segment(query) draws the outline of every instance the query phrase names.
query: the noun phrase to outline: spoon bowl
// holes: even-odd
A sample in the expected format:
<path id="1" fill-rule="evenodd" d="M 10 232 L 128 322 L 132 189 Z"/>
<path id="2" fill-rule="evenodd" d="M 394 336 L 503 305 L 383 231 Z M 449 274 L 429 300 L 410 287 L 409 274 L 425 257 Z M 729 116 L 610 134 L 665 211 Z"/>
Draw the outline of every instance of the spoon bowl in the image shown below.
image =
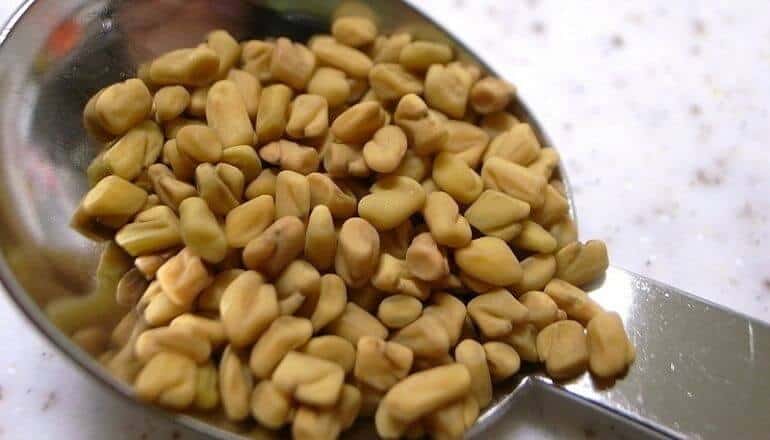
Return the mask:
<path id="1" fill-rule="evenodd" d="M 3 62 L 0 89 L 0 279 L 22 312 L 61 351 L 96 380 L 119 395 L 135 402 L 130 387 L 114 378 L 50 322 L 43 310 L 51 300 L 88 291 L 93 285 L 99 248 L 69 228 L 69 218 L 87 187 L 85 170 L 98 148 L 90 142 L 81 123 L 81 112 L 89 97 L 104 86 L 135 75 L 136 66 L 168 50 L 197 44 L 210 29 L 226 28 L 239 40 L 284 35 L 302 41 L 317 33 L 326 32 L 333 17 L 340 15 L 365 15 L 375 19 L 382 32 L 409 31 L 417 38 L 452 44 L 460 60 L 474 62 L 489 73 L 496 73 L 461 42 L 417 9 L 399 0 L 296 2 L 261 0 L 30 0 L 24 3 L 0 32 L 0 58 Z M 554 383 L 536 369 L 524 370 L 513 379 L 497 387 L 494 403 L 485 410 L 469 435 L 478 438 L 504 434 L 506 410 L 516 398 L 527 399 L 537 395 L 551 395 L 593 407 L 600 413 L 629 425 L 635 436 L 668 437 L 698 436 L 723 438 L 739 427 L 743 434 L 761 436 L 770 431 L 770 420 L 766 416 L 770 383 L 762 379 L 770 359 L 770 332 L 767 326 L 638 275 L 611 268 L 592 296 L 602 304 L 621 313 L 639 353 L 627 376 L 612 384 L 596 383 L 587 375 L 567 383 Z M 220 421 L 152 409 L 184 426 L 216 438 L 236 438 L 242 428 Z M 532 127 L 544 146 L 553 146 L 530 111 L 517 99 L 509 110 Z M 348 436 L 352 438 L 371 438 L 371 424 L 360 424 Z M 575 211 L 564 169 L 558 170 L 567 190 L 574 218 Z"/>

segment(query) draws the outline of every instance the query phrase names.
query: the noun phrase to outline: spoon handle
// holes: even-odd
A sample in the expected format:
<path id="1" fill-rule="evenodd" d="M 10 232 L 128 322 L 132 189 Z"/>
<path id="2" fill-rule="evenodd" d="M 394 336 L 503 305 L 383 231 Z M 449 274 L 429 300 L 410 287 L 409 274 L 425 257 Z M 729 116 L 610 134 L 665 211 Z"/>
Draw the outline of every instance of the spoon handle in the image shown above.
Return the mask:
<path id="1" fill-rule="evenodd" d="M 687 438 L 765 438 L 770 429 L 770 380 L 767 375 L 770 364 L 770 326 L 651 279 L 618 268 L 610 268 L 602 284 L 591 292 L 591 296 L 608 309 L 620 312 L 638 356 L 626 375 L 612 384 L 599 384 L 587 374 L 574 381 L 557 385 L 538 373 L 525 379 L 516 387 L 514 394 L 525 398 L 532 394 L 548 394 L 593 407 L 601 413 L 632 425 L 634 432 L 654 437 Z M 488 414 L 483 418 L 504 424 L 504 416 Z M 491 411 L 502 412 L 508 405 L 502 404 Z M 481 420 L 479 429 L 484 430 L 485 420 Z"/>

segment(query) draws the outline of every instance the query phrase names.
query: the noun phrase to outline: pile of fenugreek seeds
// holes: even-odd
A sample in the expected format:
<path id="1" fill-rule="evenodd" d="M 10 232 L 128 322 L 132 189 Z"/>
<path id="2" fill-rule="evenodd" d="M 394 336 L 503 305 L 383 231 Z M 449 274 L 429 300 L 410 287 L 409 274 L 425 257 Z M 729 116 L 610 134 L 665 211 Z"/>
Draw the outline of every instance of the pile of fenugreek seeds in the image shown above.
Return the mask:
<path id="1" fill-rule="evenodd" d="M 88 237 L 108 241 L 97 276 L 96 293 L 48 308 L 55 321 L 75 320 L 78 301 L 114 319 L 114 328 L 73 328 L 74 339 L 99 356 L 106 368 L 132 384 L 139 398 L 176 410 L 220 413 L 230 421 L 271 430 L 287 429 L 298 439 L 335 439 L 360 417 L 372 417 L 381 438 L 461 438 L 492 399 L 493 384 L 516 375 L 522 361 L 543 364 L 549 376 L 564 381 L 588 370 L 600 378 L 622 375 L 635 356 L 618 313 L 606 312 L 580 288 L 603 274 L 609 263 L 602 241 L 578 242 L 562 183 L 553 176 L 559 157 L 552 148 L 542 148 L 531 126 L 506 112 L 515 90 L 501 79 L 484 76 L 478 67 L 454 61 L 448 45 L 414 39 L 407 33 L 381 37 L 369 19 L 349 17 L 335 20 L 331 35 L 316 35 L 306 45 L 283 38 L 238 42 L 225 31 L 214 31 L 197 47 L 172 51 L 139 68 L 139 76 L 99 91 L 85 106 L 84 123 L 92 135 L 108 143 L 87 169 L 91 187 L 76 211 L 71 224 Z"/>

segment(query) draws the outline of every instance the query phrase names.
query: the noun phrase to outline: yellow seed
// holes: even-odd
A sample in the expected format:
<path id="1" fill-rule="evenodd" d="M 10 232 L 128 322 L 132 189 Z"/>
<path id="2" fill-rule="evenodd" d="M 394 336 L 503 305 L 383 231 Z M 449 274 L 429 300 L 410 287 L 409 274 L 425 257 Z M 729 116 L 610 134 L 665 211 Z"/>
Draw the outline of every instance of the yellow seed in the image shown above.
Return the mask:
<path id="1" fill-rule="evenodd" d="M 471 383 L 470 375 L 466 367 L 460 364 L 451 364 L 416 373 L 408 377 L 389 390 L 383 399 L 381 407 L 385 409 L 396 419 L 408 424 L 464 396 L 470 391 Z"/>
<path id="2" fill-rule="evenodd" d="M 270 70 L 271 78 L 287 84 L 295 90 L 300 90 L 304 89 L 311 76 L 316 65 L 316 57 L 314 53 L 302 44 L 291 42 L 288 38 L 281 37 L 276 40 L 272 55 L 270 66 Z"/>
<path id="3" fill-rule="evenodd" d="M 374 41 L 371 51 L 372 58 L 375 63 L 398 63 L 400 54 L 403 48 L 412 41 L 412 36 L 407 33 L 396 33 L 390 36 L 379 35 Z"/>
<path id="4" fill-rule="evenodd" d="M 218 373 L 216 369 L 212 364 L 208 363 L 197 369 L 196 382 L 196 394 L 193 404 L 196 409 L 204 411 L 210 411 L 217 407 L 220 399 L 218 385 Z"/>
<path id="5" fill-rule="evenodd" d="M 439 248 L 431 233 L 425 232 L 415 236 L 405 253 L 405 257 L 408 270 L 415 277 L 425 281 L 435 281 L 443 278 L 449 275 L 450 268 L 446 256 Z"/>
<path id="6" fill-rule="evenodd" d="M 175 50 L 167 53 L 154 60 L 149 67 L 149 75 L 152 82 L 161 85 L 205 86 L 215 79 L 219 72 L 220 59 L 215 51 L 205 46 L 199 46 L 195 48 Z"/>
<path id="7" fill-rule="evenodd" d="M 194 125 L 190 125 L 180 129 L 176 137 L 176 142 L 180 152 L 184 154 L 194 161 L 199 163 L 201 162 L 216 163 L 221 159 L 223 147 L 215 130 L 206 126 Z"/>
<path id="8" fill-rule="evenodd" d="M 177 328 L 201 338 L 205 339 L 215 348 L 224 344 L 227 340 L 223 324 L 218 320 L 205 318 L 191 313 L 187 313 L 174 318 L 169 325 L 170 328 Z"/>
<path id="9" fill-rule="evenodd" d="M 331 142 L 325 145 L 323 153 L 323 166 L 331 177 L 368 177 L 371 173 L 360 150 L 345 143 Z"/>
<path id="10" fill-rule="evenodd" d="M 510 346 L 504 343 L 494 342 L 488 342 L 483 345 L 487 360 L 490 373 L 494 381 L 502 381 L 514 375 L 520 369 L 520 358 L 517 352 Z"/>
<path id="11" fill-rule="evenodd" d="M 292 103 L 290 115 L 286 128 L 286 133 L 290 136 L 296 139 L 307 138 L 317 138 L 325 135 L 329 125 L 328 106 L 326 99 L 322 96 L 309 94 L 304 94 L 296 97 Z"/>
<path id="12" fill-rule="evenodd" d="M 371 139 L 375 132 L 385 125 L 387 116 L 381 105 L 375 101 L 369 101 L 354 105 L 347 109 L 334 120 L 331 126 L 331 132 L 339 139 L 343 142 L 347 142 L 355 144 L 362 144 Z"/>
<path id="13" fill-rule="evenodd" d="M 181 354 L 199 363 L 205 362 L 211 354 L 211 344 L 207 339 L 200 336 L 177 327 L 173 328 L 169 327 L 160 327 L 143 331 L 136 341 L 134 349 L 136 355 L 139 360 L 145 362 L 149 361 L 152 357 L 162 352 L 173 352 Z"/>
<path id="14" fill-rule="evenodd" d="M 222 404 L 226 418 L 233 421 L 241 421 L 248 417 L 250 410 L 250 398 L 254 385 L 254 380 L 248 368 L 232 346 L 228 346 L 222 355 L 219 366 L 219 382 Z"/>
<path id="15" fill-rule="evenodd" d="M 356 358 L 356 349 L 349 341 L 339 336 L 331 335 L 324 335 L 311 338 L 302 348 L 303 352 L 312 356 L 330 361 L 336 363 L 342 367 L 346 374 L 353 370 Z"/>
<path id="16" fill-rule="evenodd" d="M 250 119 L 254 120 L 257 114 L 260 96 L 262 87 L 258 79 L 253 74 L 243 70 L 237 69 L 231 69 L 227 75 L 227 79 L 233 82 L 240 92 Z"/>
<path id="17" fill-rule="evenodd" d="M 552 148 L 544 148 L 540 150 L 538 158 L 528 166 L 528 170 L 533 173 L 542 176 L 547 179 L 551 178 L 558 165 L 560 158 L 558 153 Z"/>
<path id="18" fill-rule="evenodd" d="M 471 339 L 465 339 L 455 349 L 455 357 L 458 363 L 463 364 L 469 371 L 471 378 L 471 391 L 474 399 L 476 400 L 478 407 L 483 408 L 489 405 L 492 399 L 492 385 L 490 373 L 484 348 L 479 342 Z"/>
<path id="19" fill-rule="evenodd" d="M 388 331 L 375 317 L 365 310 L 352 302 L 348 302 L 343 312 L 337 319 L 333 321 L 326 327 L 325 332 L 334 335 L 341 337 L 356 345 L 360 339 L 365 336 L 369 336 L 382 339 L 386 339 L 388 335 Z"/>
<path id="20" fill-rule="evenodd" d="M 280 139 L 284 132 L 288 120 L 290 108 L 290 104 L 293 94 L 292 90 L 284 84 L 275 84 L 267 87 L 263 90 L 259 101 L 259 105 L 256 120 L 256 136 L 259 143 L 262 144 Z"/>
<path id="21" fill-rule="evenodd" d="M 283 170 L 288 170 L 307 175 L 317 170 L 320 162 L 320 158 L 317 150 L 311 147 L 301 145 L 294 142 L 282 139 L 278 141 L 268 143 L 259 149 L 259 154 L 262 159 L 271 164 L 279 166 Z"/>
<path id="22" fill-rule="evenodd" d="M 207 97 L 210 86 L 205 86 L 194 88 L 191 94 L 190 103 L 187 109 L 187 113 L 192 116 L 201 119 L 205 119 L 205 116 Z"/>
<path id="23" fill-rule="evenodd" d="M 379 99 L 386 101 L 392 101 L 401 99 L 404 96 L 411 93 L 419 95 L 423 93 L 423 85 L 421 80 L 398 64 L 392 63 L 376 64 L 369 72 L 369 79 L 372 89 Z"/>
<path id="24" fill-rule="evenodd" d="M 209 273 L 202 261 L 191 249 L 186 248 L 170 259 L 159 268 L 156 276 L 162 290 L 174 304 L 182 306 L 186 306 L 192 303 L 201 291 L 209 285 L 213 281 L 213 277 Z"/>
<path id="25" fill-rule="evenodd" d="M 484 130 L 473 124 L 462 121 L 453 121 L 451 120 L 444 123 L 448 133 L 448 138 L 442 150 L 452 154 L 461 159 L 474 169 L 478 167 L 489 143 L 489 136 Z"/>
<path id="26" fill-rule="evenodd" d="M 600 377 L 611 377 L 622 374 L 635 357 L 635 351 L 626 333 L 619 315 L 614 312 L 601 312 L 591 319 L 587 327 L 589 355 L 589 366 L 592 373 Z"/>
<path id="27" fill-rule="evenodd" d="M 179 206 L 184 199 L 198 195 L 195 187 L 176 178 L 174 174 L 169 168 L 162 164 L 153 164 L 148 168 L 147 172 L 152 188 L 158 197 L 160 202 L 167 205 L 173 209 L 178 211 Z"/>
<path id="28" fill-rule="evenodd" d="M 358 205 L 359 216 L 372 224 L 379 230 L 390 230 L 403 223 L 412 215 L 421 210 L 425 203 L 425 194 L 419 183 L 407 177 L 395 176 L 390 176 L 379 180 L 372 186 L 370 194 L 361 199 Z"/>
<path id="29" fill-rule="evenodd" d="M 430 231 L 437 243 L 450 247 L 457 248 L 465 247 L 471 242 L 472 234 L 470 226 L 467 220 L 463 216 L 459 214 L 459 207 L 453 198 L 447 193 L 441 191 L 437 191 L 428 195 L 426 201 L 423 211 L 423 215 Z"/>
<path id="30" fill-rule="evenodd" d="M 157 206 L 139 214 L 132 223 L 127 224 L 116 233 L 115 242 L 133 256 L 150 254 L 165 250 L 182 244 L 182 240 L 179 221 L 171 209 L 165 206 Z"/>
<path id="31" fill-rule="evenodd" d="M 527 218 L 530 212 L 530 206 L 526 203 L 495 190 L 486 190 L 480 196 L 465 212 L 465 216 L 474 227 L 485 234 L 509 241 L 519 234 L 522 228 L 521 221 Z"/>
<path id="32" fill-rule="evenodd" d="M 293 171 L 284 170 L 279 173 L 276 179 L 275 204 L 276 218 L 280 218 L 290 216 L 294 216 L 301 219 L 307 218 L 310 211 L 310 187 L 307 177 Z"/>
<path id="33" fill-rule="evenodd" d="M 228 71 L 233 67 L 240 58 L 241 54 L 241 48 L 239 43 L 225 30 L 217 30 L 210 32 L 207 36 L 207 46 L 216 52 L 219 58 L 219 64 L 216 78 L 220 79 L 226 76 Z"/>
<path id="34" fill-rule="evenodd" d="M 381 250 L 397 258 L 404 259 L 406 258 L 406 252 L 409 246 L 411 237 L 414 235 L 415 231 L 411 220 L 408 220 L 395 228 L 388 231 L 384 231 L 380 232 Z"/>
<path id="35" fill-rule="evenodd" d="M 521 303 L 508 291 L 504 289 L 497 289 L 487 293 L 477 296 L 468 303 L 468 313 L 478 329 L 487 339 L 494 339 L 505 336 L 511 332 L 515 324 L 521 324 L 526 323 L 529 318 L 529 314 L 526 304 Z"/>
<path id="36" fill-rule="evenodd" d="M 333 22 L 331 31 L 336 40 L 351 47 L 358 47 L 366 45 L 372 42 L 377 35 L 377 27 L 373 21 L 364 17 L 349 16 L 338 18 Z"/>
<path id="37" fill-rule="evenodd" d="M 536 341 L 538 330 L 534 325 L 527 323 L 513 326 L 512 332 L 503 338 L 501 340 L 515 349 L 520 358 L 528 362 L 539 362 Z"/>
<path id="38" fill-rule="evenodd" d="M 481 175 L 485 188 L 501 191 L 513 197 L 528 203 L 533 209 L 537 209 L 543 205 L 544 201 L 545 190 L 547 182 L 543 177 L 530 172 L 527 168 L 499 157 L 491 157 L 484 162 Z"/>
<path id="39" fill-rule="evenodd" d="M 407 268 L 406 261 L 398 259 L 384 252 L 380 257 L 379 263 L 375 273 L 371 278 L 371 282 L 374 287 L 383 291 L 395 294 L 404 294 L 412 296 L 422 300 L 427 299 L 430 294 L 430 286 L 425 282 L 412 276 Z"/>
<path id="40" fill-rule="evenodd" d="M 425 98 L 429 106 L 444 113 L 449 116 L 456 119 L 462 119 L 465 114 L 472 81 L 471 75 L 464 69 L 457 65 L 451 65 L 445 66 L 438 64 L 433 64 L 428 70 L 425 79 Z"/>
<path id="41" fill-rule="evenodd" d="M 120 177 L 114 176 L 108 176 L 98 182 L 96 186 L 89 191 L 83 199 L 82 203 L 82 207 L 85 213 L 93 217 L 108 218 L 124 218 L 126 220 L 139 211 L 143 206 L 147 198 L 147 194 L 144 190 Z"/>
<path id="42" fill-rule="evenodd" d="M 528 257 L 521 261 L 522 277 L 519 282 L 512 287 L 519 294 L 534 290 L 543 290 L 544 288 L 554 276 L 556 272 L 556 260 L 554 256 L 550 254 L 539 254 Z"/>
<path id="43" fill-rule="evenodd" d="M 189 312 L 193 304 L 187 304 L 179 305 L 172 301 L 168 295 L 164 293 L 158 281 L 154 281 L 149 286 L 137 304 L 137 310 L 141 312 L 148 325 L 155 326 L 167 325 L 175 318 Z"/>
<path id="44" fill-rule="evenodd" d="M 543 292 L 537 291 L 531 291 L 519 296 L 521 302 L 528 310 L 528 320 L 539 329 L 542 329 L 554 322 L 558 321 L 564 318 L 563 312 L 562 312 L 552 298 Z"/>
<path id="45" fill-rule="evenodd" d="M 589 357 L 587 339 L 583 327 L 576 321 L 565 320 L 553 323 L 539 332 L 537 338 L 537 351 L 541 361 L 545 363 L 546 370 L 551 377 L 559 380 L 572 378 L 584 372 L 589 363 Z"/>
<path id="46" fill-rule="evenodd" d="M 558 191 L 554 186 L 549 184 L 546 188 L 543 205 L 532 213 L 532 220 L 544 227 L 548 227 L 561 220 L 568 215 L 569 209 L 569 205 L 567 199 L 562 195 Z"/>
<path id="47" fill-rule="evenodd" d="M 207 95 L 206 108 L 206 116 L 209 126 L 214 129 L 225 148 L 240 145 L 251 145 L 254 140 L 255 133 L 242 95 L 235 82 L 228 80 L 221 80 L 212 85 Z"/>
<path id="48" fill-rule="evenodd" d="M 333 109 L 338 107 L 346 102 L 351 93 L 351 88 L 349 83 L 346 78 L 345 73 L 340 70 L 328 67 L 319 67 L 312 76 L 307 86 L 307 91 L 312 94 L 324 97 L 327 101 L 328 107 Z"/>
<path id="49" fill-rule="evenodd" d="M 179 149 L 177 139 L 171 139 L 166 142 L 163 147 L 163 162 L 169 165 L 173 171 L 174 176 L 181 181 L 188 182 L 193 180 L 195 171 L 196 164 L 197 163 Z M 155 164 L 151 166 L 160 165 L 161 164 Z"/>
<path id="50" fill-rule="evenodd" d="M 264 169 L 259 174 L 248 186 L 245 191 L 245 195 L 247 199 L 253 199 L 262 195 L 266 195 L 275 196 L 275 183 L 277 176 L 277 172 L 273 169 Z"/>
<path id="51" fill-rule="evenodd" d="M 311 173 L 306 177 L 310 186 L 310 203 L 312 207 L 323 205 L 327 207 L 334 218 L 339 219 L 346 219 L 352 217 L 356 212 L 357 203 L 356 198 L 348 188 L 342 188 L 333 180 L 327 175 L 319 173 Z"/>
<path id="52" fill-rule="evenodd" d="M 243 248 L 253 239 L 260 235 L 269 225 L 273 223 L 275 216 L 275 208 L 272 196 L 266 195 L 262 195 L 240 205 L 229 212 L 226 217 L 225 224 L 225 233 L 228 245 L 235 248 Z"/>
<path id="53" fill-rule="evenodd" d="M 109 132 L 103 127 L 96 110 L 96 103 L 104 90 L 104 88 L 92 96 L 86 104 L 83 111 L 83 116 L 82 118 L 83 124 L 88 134 L 100 142 L 105 142 L 109 141 L 115 137 L 115 135 Z"/>
<path id="54" fill-rule="evenodd" d="M 296 217 L 291 216 L 278 219 L 261 234 L 249 242 L 243 252 L 243 262 L 247 268 L 260 271 L 271 277 L 277 276 L 289 263 L 302 253 L 305 240 L 305 225 Z"/>
<path id="55" fill-rule="evenodd" d="M 507 286 L 517 283 L 521 278 L 521 269 L 516 257 L 504 241 L 494 237 L 482 237 L 472 241 L 469 246 L 456 250 L 454 254 L 456 263 L 463 271 L 484 282 L 499 286 Z"/>
<path id="56" fill-rule="evenodd" d="M 545 286 L 545 293 L 557 304 L 560 309 L 565 311 L 568 317 L 587 325 L 594 317 L 603 312 L 602 308 L 582 290 L 560 279 L 554 279 Z"/>
<path id="57" fill-rule="evenodd" d="M 264 283 L 264 279 L 257 273 L 252 271 L 245 271 L 238 275 L 227 287 L 222 295 L 220 306 L 221 319 L 230 343 L 237 347 L 244 347 L 253 344 L 279 314 L 277 296 L 274 286 Z"/>
<path id="58" fill-rule="evenodd" d="M 345 281 L 348 286 L 355 287 L 361 287 L 367 283 L 376 270 L 380 253 L 380 244 L 378 232 L 372 225 L 362 218 L 354 217 L 344 221 L 338 235 L 338 246 L 335 261 L 335 270 Z"/>
<path id="59" fill-rule="evenodd" d="M 582 286 L 587 284 L 603 275 L 609 265 L 606 246 L 603 241 L 596 240 L 592 240 L 582 244 L 576 241 L 564 247 L 556 253 L 557 271 L 556 276 L 561 279 L 577 286 Z"/>
<path id="60" fill-rule="evenodd" d="M 459 339 L 467 316 L 467 312 L 465 304 L 453 295 L 445 292 L 434 292 L 431 296 L 431 305 L 425 308 L 424 315 L 432 315 L 438 317 L 449 338 L 450 346 L 454 346 Z"/>
<path id="61" fill-rule="evenodd" d="M 292 410 L 292 403 L 290 397 L 276 387 L 274 383 L 268 380 L 263 380 L 256 385 L 251 396 L 251 412 L 255 419 L 262 425 L 270 429 L 279 429 L 290 421 L 290 414 Z"/>
<path id="62" fill-rule="evenodd" d="M 194 362 L 184 356 L 174 353 L 161 352 L 154 356 L 145 366 L 139 374 L 134 384 L 134 388 L 139 398 L 149 402 L 156 402 L 160 405 L 179 410 L 185 409 L 192 403 L 195 397 L 196 385 L 196 367 Z"/>
<path id="63" fill-rule="evenodd" d="M 263 379 L 269 378 L 275 369 L 288 353 L 304 345 L 312 336 L 313 328 L 309 320 L 290 316 L 280 316 L 274 320 L 257 342 L 252 349 L 249 364 L 252 371 L 256 377 Z"/>
<path id="64" fill-rule="evenodd" d="M 219 312 L 220 303 L 222 295 L 229 284 L 242 273 L 245 272 L 241 269 L 229 269 L 218 273 L 214 278 L 211 284 L 202 291 L 198 298 L 197 305 L 200 310 L 206 312 Z"/>
<path id="65" fill-rule="evenodd" d="M 447 353 L 451 344 L 450 337 L 443 325 L 440 319 L 437 315 L 424 313 L 421 317 L 397 331 L 390 339 L 409 348 L 414 352 L 415 357 L 433 359 L 438 358 Z"/>
<path id="66" fill-rule="evenodd" d="M 262 165 L 256 151 L 249 145 L 241 145 L 227 148 L 223 150 L 221 161 L 231 165 L 239 169 L 243 175 L 245 185 L 250 183 L 262 172 Z"/>
<path id="67" fill-rule="evenodd" d="M 383 324 L 392 329 L 399 329 L 408 325 L 418 319 L 423 309 L 422 303 L 417 298 L 407 295 L 397 294 L 388 297 L 383 300 L 378 307 L 377 316 Z"/>
<path id="68" fill-rule="evenodd" d="M 530 220 L 526 220 L 521 223 L 520 232 L 513 238 L 511 242 L 514 247 L 521 249 L 542 253 L 550 253 L 556 250 L 557 246 L 556 239 L 552 237 L 548 231 L 538 224 Z"/>
<path id="69" fill-rule="evenodd" d="M 492 139 L 516 125 L 520 122 L 515 116 L 510 113 L 503 111 L 492 113 L 486 115 L 481 119 L 480 126 L 490 137 Z"/>
<path id="70" fill-rule="evenodd" d="M 153 112 L 156 122 L 160 123 L 172 120 L 180 116 L 190 104 L 190 94 L 183 86 L 169 86 L 162 88 L 156 92 L 153 98 Z"/>
<path id="71" fill-rule="evenodd" d="M 411 70 L 418 71 L 426 71 L 431 65 L 438 64 L 444 64 L 448 62 L 452 59 L 452 51 L 450 47 L 444 44 L 426 41 L 416 41 L 408 44 L 402 49 L 399 55 L 399 63 Z"/>
<path id="72" fill-rule="evenodd" d="M 295 351 L 290 351 L 276 367 L 271 380 L 280 390 L 291 395 L 301 403 L 319 406 L 329 406 L 334 404 L 340 396 L 344 379 L 344 372 L 340 366 L 332 362 L 306 355 Z"/>
<path id="73" fill-rule="evenodd" d="M 320 61 L 325 64 L 343 71 L 348 75 L 359 78 L 366 78 L 372 66 L 372 61 L 367 55 L 356 49 L 337 43 L 332 37 L 316 37 L 310 43 L 310 48 Z"/>
<path id="74" fill-rule="evenodd" d="M 180 228 L 184 244 L 203 259 L 211 263 L 216 263 L 223 260 L 227 251 L 227 242 L 224 231 L 204 200 L 197 197 L 191 197 L 184 200 L 180 205 Z"/>
<path id="75" fill-rule="evenodd" d="M 305 240 L 304 251 L 305 256 L 318 270 L 327 270 L 333 266 L 337 245 L 337 238 L 332 215 L 328 207 L 324 205 L 317 205 L 312 211 L 309 217 L 308 222 Z"/>
<path id="76" fill-rule="evenodd" d="M 441 150 L 447 141 L 448 133 L 443 121 L 438 118 L 432 113 L 430 113 L 426 103 L 416 94 L 409 94 L 401 97 L 394 113 L 395 124 L 403 129 L 407 136 L 409 146 L 413 149 L 416 154 L 422 156 L 431 155 Z"/>
<path id="77" fill-rule="evenodd" d="M 480 195 L 484 188 L 484 185 L 480 176 L 465 162 L 461 159 L 449 153 L 441 153 L 435 158 L 432 175 L 432 178 L 436 185 L 451 196 L 460 203 L 467 204 L 473 203 Z"/>
<path id="78" fill-rule="evenodd" d="M 163 146 L 163 135 L 157 125 L 150 121 L 144 121 L 130 130 L 101 155 L 104 165 L 107 169 L 107 174 L 111 173 L 130 181 L 138 178 L 144 169 L 156 161 Z"/>
<path id="79" fill-rule="evenodd" d="M 270 65 L 275 44 L 270 41 L 251 40 L 241 43 L 241 61 L 244 70 L 253 75 L 263 83 L 268 82 L 271 78 Z"/>
<path id="80" fill-rule="evenodd" d="M 146 86 L 140 79 L 130 79 L 124 82 L 113 84 L 100 92 L 94 104 L 95 115 L 102 129 L 113 135 L 121 135 L 147 118 L 150 113 L 152 105 L 152 98 Z"/>
<path id="81" fill-rule="evenodd" d="M 302 294 L 308 301 L 303 305 L 308 305 L 307 310 L 298 310 L 298 315 L 303 316 L 308 315 L 312 308 L 318 300 L 321 275 L 311 264 L 303 260 L 299 259 L 291 262 L 274 281 L 274 283 L 279 299 L 285 299 L 296 293 Z"/>
<path id="82" fill-rule="evenodd" d="M 484 114 L 488 114 L 504 110 L 508 105 L 512 97 L 515 90 L 510 84 L 498 78 L 488 77 L 475 82 L 470 92 L 470 103 L 472 107 L 477 113 Z"/>
<path id="83" fill-rule="evenodd" d="M 386 391 L 407 375 L 412 366 L 413 354 L 409 348 L 394 342 L 387 342 L 381 339 L 366 336 L 359 339 L 356 349 L 356 360 L 354 372 L 354 377 L 359 381 L 379 391 Z"/>
<path id="84" fill-rule="evenodd" d="M 490 144 L 488 149 L 483 158 L 487 160 L 491 157 L 500 157 L 509 161 L 523 166 L 527 166 L 533 163 L 539 156 L 541 149 L 540 143 L 530 125 L 526 123 L 521 123 L 515 125 L 511 128 L 495 137 Z"/>
<path id="85" fill-rule="evenodd" d="M 195 179 L 200 197 L 205 200 L 211 210 L 217 215 L 224 216 L 233 209 L 238 206 L 242 197 L 244 182 L 243 175 L 238 168 L 228 164 L 220 163 L 215 166 L 208 163 L 204 163 L 197 166 L 195 172 Z"/>
<path id="86" fill-rule="evenodd" d="M 373 170 L 382 173 L 390 173 L 397 169 L 405 155 L 407 150 L 407 139 L 402 129 L 397 126 L 387 125 L 376 132 L 371 140 L 365 144 L 362 153 L 368 167 Z"/>

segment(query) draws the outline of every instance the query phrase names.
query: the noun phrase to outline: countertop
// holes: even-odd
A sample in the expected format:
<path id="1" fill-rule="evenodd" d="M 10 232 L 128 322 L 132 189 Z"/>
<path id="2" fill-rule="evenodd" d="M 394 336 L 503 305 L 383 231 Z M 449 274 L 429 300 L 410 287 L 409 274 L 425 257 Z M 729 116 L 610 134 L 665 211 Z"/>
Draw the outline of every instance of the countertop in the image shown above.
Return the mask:
<path id="1" fill-rule="evenodd" d="M 515 84 L 521 97 L 531 106 L 562 155 L 575 192 L 581 238 L 600 238 L 607 242 L 613 264 L 665 282 L 764 321 L 770 321 L 770 196 L 770 114 L 770 29 L 766 25 L 770 7 L 765 1 L 641 2 L 592 1 L 588 9 L 586 3 L 549 0 L 482 1 L 458 0 L 423 0 L 421 7 L 450 29 L 460 29 L 465 41 Z M 0 438 L 143 439 L 198 438 L 120 400 L 91 382 L 31 328 L 5 296 L 0 294 Z M 512 433 L 528 437 L 613 437 L 613 426 L 600 426 L 588 415 L 575 412 L 565 420 L 564 412 L 549 402 L 533 402 L 512 412 Z M 0 20 L 4 22 L 19 0 L 0 1 Z"/>

